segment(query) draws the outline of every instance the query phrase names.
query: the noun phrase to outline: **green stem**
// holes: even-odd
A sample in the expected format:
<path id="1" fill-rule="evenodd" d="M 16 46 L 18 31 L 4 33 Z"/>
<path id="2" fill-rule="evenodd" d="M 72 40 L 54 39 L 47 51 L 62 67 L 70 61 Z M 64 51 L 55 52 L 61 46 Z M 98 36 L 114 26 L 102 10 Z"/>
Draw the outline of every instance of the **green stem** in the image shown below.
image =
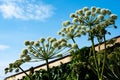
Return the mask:
<path id="1" fill-rule="evenodd" d="M 100 42 L 99 38 L 97 38 L 98 40 L 98 51 L 100 51 Z"/>
<path id="2" fill-rule="evenodd" d="M 105 65 L 106 60 L 106 39 L 104 34 L 104 47 L 105 49 L 104 49 L 103 62 L 101 75 L 101 78 L 103 78 L 103 74 Z"/>
<path id="3" fill-rule="evenodd" d="M 49 68 L 50 70 L 49 65 L 48 59 L 46 59 L 46 64 L 47 68 L 48 78 L 51 80 L 50 72 Z"/>
<path id="4" fill-rule="evenodd" d="M 46 59 L 46 62 L 47 70 L 49 73 L 49 66 L 48 59 Z"/>
<path id="5" fill-rule="evenodd" d="M 71 38 L 74 44 L 75 43 L 76 43 L 74 39 L 75 38 Z"/>
<path id="6" fill-rule="evenodd" d="M 98 80 L 100 77 L 99 70 L 98 66 L 97 61 L 95 50 L 94 42 L 94 38 L 91 38 L 92 46 L 93 54 L 95 62 L 96 70 L 97 70 Z"/>
<path id="7" fill-rule="evenodd" d="M 21 71 L 26 74 L 26 77 L 27 75 L 29 79 L 32 80 L 30 76 L 19 66 L 18 66 Z"/>

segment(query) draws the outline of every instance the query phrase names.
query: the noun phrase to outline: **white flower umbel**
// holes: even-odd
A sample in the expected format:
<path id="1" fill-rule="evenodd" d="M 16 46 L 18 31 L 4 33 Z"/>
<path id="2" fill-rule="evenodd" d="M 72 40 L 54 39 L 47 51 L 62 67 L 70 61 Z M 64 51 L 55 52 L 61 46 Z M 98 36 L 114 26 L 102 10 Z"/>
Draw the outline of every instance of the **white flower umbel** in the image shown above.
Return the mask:
<path id="1" fill-rule="evenodd" d="M 60 56 L 62 52 L 63 54 L 62 53 L 63 57 L 65 55 L 68 53 L 69 49 L 71 49 L 71 45 L 63 38 L 57 40 L 56 38 L 49 37 L 49 39 L 48 37 L 46 41 L 45 38 L 40 38 L 40 40 L 38 41 L 25 41 L 25 44 L 27 47 L 28 48 L 23 50 L 21 55 L 21 59 L 25 59 L 25 61 L 37 61 L 49 59 L 56 58 L 57 58 L 59 54 Z M 30 45 L 31 42 L 32 45 Z"/>

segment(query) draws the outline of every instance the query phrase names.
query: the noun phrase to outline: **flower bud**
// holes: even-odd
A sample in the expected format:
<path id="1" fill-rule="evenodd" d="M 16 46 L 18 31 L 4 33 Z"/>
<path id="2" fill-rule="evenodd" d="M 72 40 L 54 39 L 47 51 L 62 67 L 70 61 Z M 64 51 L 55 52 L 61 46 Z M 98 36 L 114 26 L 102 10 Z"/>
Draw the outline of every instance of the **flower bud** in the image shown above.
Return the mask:
<path id="1" fill-rule="evenodd" d="M 40 41 L 42 43 L 46 40 L 43 38 L 41 38 Z"/>
<path id="2" fill-rule="evenodd" d="M 78 33 L 74 36 L 79 37 L 82 35 L 79 33 Z"/>
<path id="3" fill-rule="evenodd" d="M 61 42 L 65 42 L 67 41 L 63 38 L 62 38 L 59 40 L 57 40 Z"/>
<path id="4" fill-rule="evenodd" d="M 66 21 L 61 24 L 64 26 L 68 26 L 70 23 L 70 21 Z"/>
<path id="5" fill-rule="evenodd" d="M 36 41 L 34 44 L 34 46 L 40 46 L 39 41 Z"/>
<path id="6" fill-rule="evenodd" d="M 53 38 L 53 41 L 57 41 L 57 39 L 55 38 Z"/>
<path id="7" fill-rule="evenodd" d="M 83 15 L 83 10 L 79 10 L 78 13 L 81 15 Z"/>
<path id="8" fill-rule="evenodd" d="M 66 28 L 62 28 L 61 32 L 62 30 L 62 32 L 66 31 Z"/>
<path id="9" fill-rule="evenodd" d="M 101 14 L 105 15 L 106 13 L 106 9 L 101 9 Z"/>
<path id="10" fill-rule="evenodd" d="M 13 63 L 10 63 L 9 66 L 11 69 L 13 67 Z"/>
<path id="11" fill-rule="evenodd" d="M 83 10 L 84 12 L 90 9 L 87 8 L 89 7 L 84 7 Z"/>
<path id="12" fill-rule="evenodd" d="M 70 28 L 70 32 L 73 33 L 74 31 L 74 29 L 72 28 Z"/>
<path id="13" fill-rule="evenodd" d="M 101 8 L 100 10 L 100 8 L 96 8 L 96 13 L 100 13 Z"/>
<path id="14" fill-rule="evenodd" d="M 58 49 L 61 49 L 62 48 L 60 44 L 58 47 Z"/>
<path id="15" fill-rule="evenodd" d="M 75 14 L 73 12 L 71 15 L 70 13 L 70 18 L 74 18 L 75 16 Z"/>
<path id="16" fill-rule="evenodd" d="M 97 7 L 92 6 L 94 7 L 91 7 L 91 11 L 94 12 L 95 12 L 96 8 Z"/>
<path id="17" fill-rule="evenodd" d="M 31 58 L 28 54 L 27 56 L 26 54 L 25 61 L 27 61 L 31 60 Z"/>
<path id="18" fill-rule="evenodd" d="M 72 46 L 72 48 L 76 48 L 74 49 L 78 48 L 78 45 L 75 43 L 73 43 Z"/>
<path id="19" fill-rule="evenodd" d="M 87 10 L 89 11 L 86 11 L 85 15 L 88 16 L 91 14 L 91 11 Z"/>
<path id="20" fill-rule="evenodd" d="M 18 67 L 15 71 L 15 72 L 19 72 L 19 71 Z"/>
<path id="21" fill-rule="evenodd" d="M 68 42 L 67 47 L 71 47 L 71 43 L 70 45 Z"/>
<path id="22" fill-rule="evenodd" d="M 34 43 L 34 41 L 30 41 L 30 45 L 33 45 Z"/>
<path id="23" fill-rule="evenodd" d="M 74 36 L 70 33 L 68 33 L 67 36 L 68 38 L 72 38 L 70 37 Z"/>
<path id="24" fill-rule="evenodd" d="M 49 46 L 49 44 L 44 45 L 48 48 Z"/>
<path id="25" fill-rule="evenodd" d="M 25 46 L 31 45 L 30 44 L 30 42 L 28 41 L 26 41 L 24 42 Z"/>
<path id="26" fill-rule="evenodd" d="M 66 36 L 64 35 L 66 34 L 61 34 L 62 37 Z"/>
<path id="27" fill-rule="evenodd" d="M 103 20 L 104 18 L 104 16 L 102 15 L 98 15 L 98 19 L 100 20 Z"/>
<path id="28" fill-rule="evenodd" d="M 72 22 L 73 22 L 73 23 L 78 21 L 77 17 L 76 19 L 75 17 Z"/>
<path id="29" fill-rule="evenodd" d="M 75 29 L 76 27 L 77 29 L 77 25 L 76 25 L 71 26 Z"/>
<path id="30" fill-rule="evenodd" d="M 61 45 L 62 46 L 66 46 L 66 42 L 62 42 Z"/>
<path id="31" fill-rule="evenodd" d="M 106 14 L 110 15 L 111 13 L 112 12 L 108 9 L 106 9 Z"/>
<path id="32" fill-rule="evenodd" d="M 54 48 L 58 46 L 57 40 L 56 42 L 55 40 L 52 44 L 52 45 Z"/>
<path id="33" fill-rule="evenodd" d="M 48 36 L 47 41 L 50 42 L 51 37 L 49 37 Z M 59 33 L 59 32 L 58 31 L 58 33 Z"/>
<path id="34" fill-rule="evenodd" d="M 58 32 L 58 35 L 61 35 L 61 32 Z M 49 40 L 48 39 L 48 41 L 49 41 Z"/>
<path id="35" fill-rule="evenodd" d="M 110 17 L 111 19 L 116 20 L 117 19 L 117 15 L 115 14 L 111 14 Z"/>
<path id="36" fill-rule="evenodd" d="M 93 13 L 91 15 L 92 17 L 96 17 L 94 16 L 97 14 Z"/>
<path id="37" fill-rule="evenodd" d="M 23 49 L 22 51 L 22 55 L 25 55 L 23 56 L 27 55 L 28 51 L 27 49 Z"/>
<path id="38" fill-rule="evenodd" d="M 33 52 L 33 49 L 29 49 L 29 52 Z"/>

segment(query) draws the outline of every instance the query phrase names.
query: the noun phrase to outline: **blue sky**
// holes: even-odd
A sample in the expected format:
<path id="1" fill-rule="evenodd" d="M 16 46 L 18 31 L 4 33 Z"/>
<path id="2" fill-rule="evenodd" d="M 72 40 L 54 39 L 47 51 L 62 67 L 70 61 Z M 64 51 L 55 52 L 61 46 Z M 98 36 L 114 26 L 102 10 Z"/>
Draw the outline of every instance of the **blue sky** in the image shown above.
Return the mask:
<path id="1" fill-rule="evenodd" d="M 11 74 L 4 75 L 4 68 L 7 67 L 8 64 L 18 59 L 22 49 L 25 48 L 24 43 L 25 40 L 37 40 L 43 37 L 47 38 L 49 36 L 55 37 L 59 38 L 60 36 L 57 35 L 57 33 L 61 28 L 62 27 L 61 23 L 66 20 L 70 20 L 69 15 L 70 13 L 74 13 L 77 10 L 82 8 L 86 6 L 90 8 L 91 6 L 95 6 L 97 7 L 110 9 L 112 12 L 113 13 L 118 15 L 118 19 L 116 20 L 116 24 L 118 27 L 118 29 L 110 29 L 110 30 L 112 34 L 111 36 L 107 36 L 108 39 L 116 36 L 120 35 L 120 27 L 119 29 L 120 23 L 120 18 L 119 20 L 120 12 L 120 1 L 118 0 L 0 0 L 0 80 Z M 80 47 L 87 45 L 90 46 L 90 44 L 86 39 L 85 37 L 81 37 L 78 42 L 79 43 L 83 46 Z M 28 65 L 25 65 L 25 67 L 31 67 L 29 63 Z"/>

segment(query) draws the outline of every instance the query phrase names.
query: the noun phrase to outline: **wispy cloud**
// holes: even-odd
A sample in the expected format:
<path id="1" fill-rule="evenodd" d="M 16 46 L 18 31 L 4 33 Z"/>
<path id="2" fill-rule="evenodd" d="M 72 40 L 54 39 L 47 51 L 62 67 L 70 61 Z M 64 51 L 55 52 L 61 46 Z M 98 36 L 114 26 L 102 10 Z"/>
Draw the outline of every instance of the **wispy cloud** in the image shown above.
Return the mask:
<path id="1" fill-rule="evenodd" d="M 53 6 L 51 5 L 45 4 L 38 2 L 36 1 L 38 0 L 2 0 L 1 2 L 0 0 L 1 5 L 0 3 L 0 12 L 1 12 L 3 17 L 6 18 L 13 18 L 25 20 L 39 20 L 43 21 L 48 18 L 52 16 L 53 14 Z"/>
<path id="2" fill-rule="evenodd" d="M 0 45 L 0 52 L 1 50 L 5 50 L 11 47 L 8 46 L 6 45 Z"/>

